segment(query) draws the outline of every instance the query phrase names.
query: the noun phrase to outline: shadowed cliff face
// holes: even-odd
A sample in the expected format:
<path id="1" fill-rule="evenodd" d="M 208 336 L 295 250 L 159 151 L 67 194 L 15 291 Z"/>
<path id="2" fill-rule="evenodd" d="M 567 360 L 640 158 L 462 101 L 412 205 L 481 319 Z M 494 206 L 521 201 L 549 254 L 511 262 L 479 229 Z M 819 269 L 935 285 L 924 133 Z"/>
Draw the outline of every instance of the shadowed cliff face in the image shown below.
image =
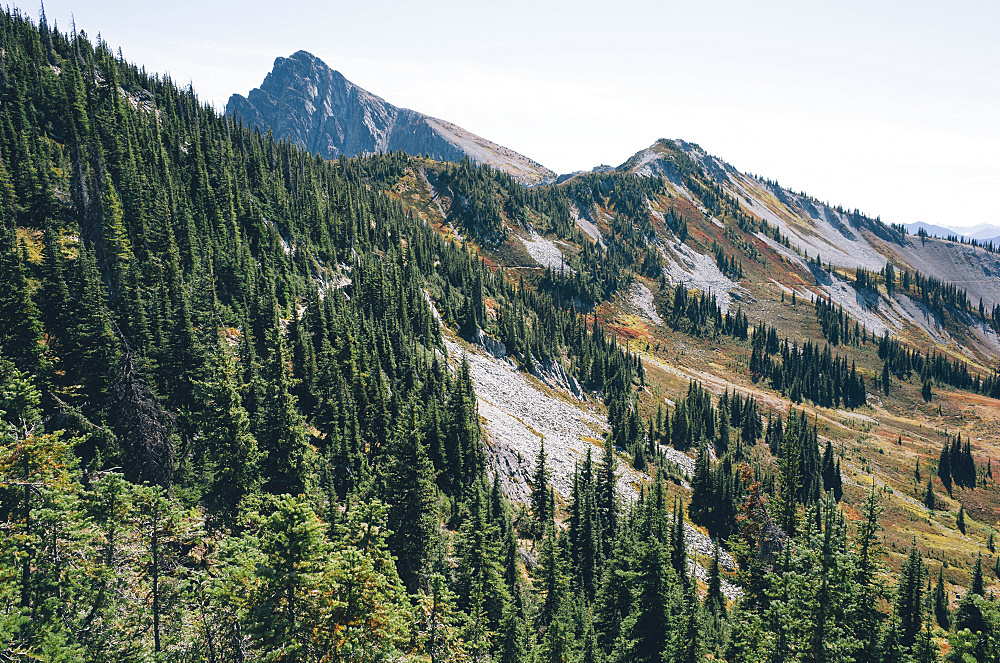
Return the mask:
<path id="1" fill-rule="evenodd" d="M 525 184 L 534 184 L 554 179 L 554 173 L 526 157 L 468 132 L 452 124 L 411 110 L 399 108 L 355 85 L 314 56 L 304 51 L 299 51 L 288 58 L 276 58 L 273 68 L 260 87 L 251 91 L 247 97 L 233 94 L 225 111 L 264 131 L 269 128 L 277 138 L 287 137 L 300 146 L 325 158 L 380 152 L 402 151 L 412 155 L 427 155 L 440 161 L 460 161 L 463 157 L 507 171 Z"/>

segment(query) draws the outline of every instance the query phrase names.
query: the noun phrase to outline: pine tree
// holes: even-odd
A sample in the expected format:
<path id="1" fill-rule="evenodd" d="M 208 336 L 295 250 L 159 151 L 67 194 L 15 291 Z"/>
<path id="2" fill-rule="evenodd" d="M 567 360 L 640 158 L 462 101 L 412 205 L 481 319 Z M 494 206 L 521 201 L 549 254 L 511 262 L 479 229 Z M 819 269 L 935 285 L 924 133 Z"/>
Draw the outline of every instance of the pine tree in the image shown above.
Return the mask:
<path id="1" fill-rule="evenodd" d="M 9 358 L 18 369 L 37 375 L 41 369 L 41 354 L 42 328 L 39 317 L 39 311 L 33 300 L 21 257 L 14 243 L 14 229 L 5 225 L 0 217 L 0 282 L 3 286 L 0 290 L 0 355 Z"/>
<path id="2" fill-rule="evenodd" d="M 477 482 L 473 487 L 466 506 L 460 515 L 462 522 L 457 538 L 455 552 L 458 565 L 455 574 L 455 590 L 458 597 L 458 605 L 476 620 L 477 637 L 498 630 L 505 604 L 511 601 L 501 560 L 500 549 L 496 527 L 489 522 L 481 482 Z M 483 610 L 485 621 L 479 619 L 472 609 Z"/>
<path id="3" fill-rule="evenodd" d="M 705 607 L 713 614 L 725 614 L 726 604 L 721 588 L 721 577 L 719 560 L 720 552 L 718 541 L 714 542 L 713 557 L 708 571 L 707 592 L 705 600 Z"/>
<path id="4" fill-rule="evenodd" d="M 597 487 L 598 505 L 601 519 L 600 524 L 600 529 L 602 537 L 602 552 L 605 557 L 610 555 L 612 543 L 618 526 L 618 507 L 616 495 L 616 463 L 613 440 L 608 436 L 605 440 L 604 453 L 600 467 Z"/>
<path id="5" fill-rule="evenodd" d="M 956 518 L 956 524 L 961 533 L 964 534 L 966 533 L 966 526 L 965 519 L 964 504 L 961 504 L 959 511 Z"/>
<path id="6" fill-rule="evenodd" d="M 668 605 L 668 584 L 662 550 L 658 543 L 651 541 L 641 545 L 637 552 L 637 564 L 635 573 L 632 608 L 622 627 L 622 639 L 615 647 L 615 655 L 612 660 L 660 663 L 668 642 L 668 625 L 670 621 L 670 609 Z"/>
<path id="7" fill-rule="evenodd" d="M 834 456 L 831 442 L 828 438 L 822 460 L 822 475 L 824 491 L 832 491 L 835 483 L 835 477 L 836 469 L 833 456 Z"/>
<path id="8" fill-rule="evenodd" d="M 429 593 L 421 593 L 416 610 L 417 622 L 417 631 L 423 640 L 422 648 L 429 656 L 432 663 L 461 659 L 466 653 L 463 642 L 459 636 L 461 617 L 455 606 L 455 597 L 449 590 L 442 574 L 433 574 L 429 579 Z"/>
<path id="9" fill-rule="evenodd" d="M 107 313 L 104 291 L 92 253 L 84 248 L 78 258 L 72 286 L 72 305 L 68 313 L 69 326 L 64 330 L 61 359 L 66 368 L 65 385 L 78 396 L 72 400 L 79 402 L 88 400 L 99 403 L 106 397 L 110 384 L 110 369 L 118 362 L 118 348 Z"/>
<path id="10" fill-rule="evenodd" d="M 919 631 L 923 620 L 923 595 L 924 581 L 927 569 L 917 548 L 915 539 L 908 556 L 902 568 L 897 585 L 894 609 L 895 616 L 900 632 L 900 643 L 905 647 L 912 646 Z"/>
<path id="11" fill-rule="evenodd" d="M 522 663 L 526 658 L 527 651 L 526 644 L 527 635 L 525 631 L 524 622 L 519 616 L 512 603 L 505 607 L 497 637 L 497 653 L 495 659 L 498 663 Z"/>
<path id="12" fill-rule="evenodd" d="M 208 364 L 210 370 L 206 378 L 196 384 L 196 397 L 200 405 L 196 419 L 200 430 L 202 443 L 210 457 L 210 480 L 204 498 L 212 512 L 218 513 L 226 524 L 232 525 L 236 510 L 242 499 L 258 490 L 262 481 L 260 473 L 261 456 L 256 440 L 250 432 L 250 421 L 239 394 L 237 368 L 231 353 L 220 338 Z"/>
<path id="13" fill-rule="evenodd" d="M 162 487 L 145 485 L 137 488 L 133 494 L 133 503 L 135 507 L 135 516 L 145 548 L 142 567 L 146 571 L 150 601 L 150 624 L 154 641 L 154 652 L 158 653 L 165 650 L 164 635 L 169 629 L 163 622 L 176 613 L 175 600 L 179 578 L 168 573 L 168 569 L 175 568 L 179 561 L 179 551 L 193 543 L 184 533 L 185 519 L 177 503 L 167 497 L 166 491 Z"/>
<path id="14" fill-rule="evenodd" d="M 790 536 L 794 536 L 796 532 L 797 508 L 798 493 L 802 484 L 802 479 L 800 473 L 800 460 L 799 431 L 799 419 L 790 412 L 788 425 L 786 427 L 780 455 L 781 483 L 780 524 L 783 530 Z"/>
<path id="15" fill-rule="evenodd" d="M 950 496 L 952 489 L 952 485 L 953 471 L 948 442 L 946 442 L 944 447 L 941 452 L 939 460 L 938 471 L 938 475 Z"/>
<path id="16" fill-rule="evenodd" d="M 437 506 L 433 478 L 433 468 L 420 436 L 419 421 L 415 407 L 411 405 L 401 418 L 395 432 L 391 459 L 388 471 L 386 501 L 390 504 L 388 524 L 392 532 L 388 540 L 390 548 L 397 558 L 397 570 L 404 584 L 411 593 L 416 591 L 423 568 L 428 558 L 438 522 Z"/>
<path id="17" fill-rule="evenodd" d="M 298 495 L 308 493 L 312 484 L 313 451 L 308 443 L 304 419 L 295 406 L 295 400 L 290 391 L 290 377 L 288 373 L 286 345 L 280 333 L 275 331 L 272 338 L 275 344 L 269 363 L 267 394 L 257 427 L 257 439 L 266 455 L 264 461 L 265 488 L 271 493 Z"/>
<path id="18" fill-rule="evenodd" d="M 935 640 L 928 621 L 924 625 L 923 629 L 919 633 L 913 647 L 913 660 L 919 663 L 938 663 L 940 650 Z"/>
<path id="19" fill-rule="evenodd" d="M 987 639 L 978 636 L 988 630 L 982 608 L 983 601 L 981 597 L 972 591 L 967 591 L 960 601 L 953 615 L 953 631 L 955 635 L 950 642 L 952 648 L 949 653 L 951 660 L 966 661 L 970 660 L 981 661 L 988 660 L 986 657 Z M 960 637 L 966 629 L 971 637 Z"/>
<path id="20" fill-rule="evenodd" d="M 587 601 L 593 601 L 599 585 L 599 572 L 601 557 L 600 527 L 594 478 L 594 467 L 589 449 L 582 471 L 577 471 L 574 476 L 573 492 L 571 496 L 569 529 L 568 534 L 570 546 L 571 558 L 575 566 L 575 575 Z"/>
<path id="21" fill-rule="evenodd" d="M 943 573 L 943 566 L 942 564 L 933 595 L 933 608 L 935 620 L 940 627 L 947 629 L 949 624 L 948 594 L 945 588 Z"/>
<path id="22" fill-rule="evenodd" d="M 540 443 L 539 451 L 536 457 L 536 463 L 533 477 L 530 504 L 533 521 L 533 534 L 536 539 L 543 537 L 552 521 L 553 515 L 549 509 L 549 471 L 547 467 L 547 458 L 543 439 Z"/>
<path id="23" fill-rule="evenodd" d="M 979 596 L 984 596 L 984 579 L 982 565 L 982 556 L 980 551 L 977 557 L 976 563 L 971 577 L 969 590 L 970 592 Z"/>
<path id="24" fill-rule="evenodd" d="M 715 505 L 716 499 L 713 488 L 713 481 L 707 449 L 707 445 L 703 442 L 700 446 L 696 458 L 694 475 L 691 480 L 691 501 L 690 510 L 693 522 L 707 523 L 711 510 Z"/>
<path id="25" fill-rule="evenodd" d="M 671 566 L 679 579 L 686 586 L 688 582 L 687 569 L 687 548 L 685 538 L 685 525 L 683 515 L 683 507 L 679 497 L 675 504 L 671 537 L 670 560 Z"/>
<path id="26" fill-rule="evenodd" d="M 551 524 L 541 546 L 534 584 L 538 608 L 536 619 L 536 627 L 539 631 L 549 628 L 558 617 L 565 602 L 569 601 L 569 580 L 566 570 L 566 563 L 562 547 L 556 536 Z"/>

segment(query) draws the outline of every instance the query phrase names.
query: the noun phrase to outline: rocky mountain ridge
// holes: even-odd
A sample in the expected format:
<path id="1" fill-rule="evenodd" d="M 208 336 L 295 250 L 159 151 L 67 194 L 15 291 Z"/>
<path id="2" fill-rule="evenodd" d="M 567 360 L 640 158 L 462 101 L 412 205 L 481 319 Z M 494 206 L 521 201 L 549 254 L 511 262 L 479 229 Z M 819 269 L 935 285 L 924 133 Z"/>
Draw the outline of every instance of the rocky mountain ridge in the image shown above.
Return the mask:
<path id="1" fill-rule="evenodd" d="M 270 129 L 277 138 L 288 138 L 301 147 L 325 158 L 400 151 L 413 155 L 426 155 L 438 161 L 459 161 L 466 157 L 478 164 L 487 164 L 507 172 L 526 185 L 552 181 L 556 174 L 523 155 L 478 136 L 452 123 L 394 105 L 358 86 L 308 52 L 300 50 L 287 58 L 279 57 L 261 85 L 246 96 L 233 94 L 227 104 L 226 112 L 263 131 Z"/>
<path id="2" fill-rule="evenodd" d="M 850 271 L 862 269 L 878 273 L 888 263 L 963 288 L 972 304 L 981 300 L 988 311 L 1000 301 L 1000 255 L 980 247 L 939 238 L 908 234 L 859 212 L 831 206 L 805 194 L 792 192 L 772 182 L 744 173 L 691 142 L 662 139 L 632 157 L 617 170 L 638 175 L 662 177 L 670 196 L 688 201 L 718 228 L 709 234 L 725 235 L 722 223 L 707 206 L 705 193 L 690 189 L 683 172 L 695 172 L 739 204 L 742 211 L 766 222 L 789 241 L 786 247 L 757 231 L 755 238 L 781 256 L 819 290 L 873 330 L 898 332 L 907 323 L 923 329 L 931 339 L 941 341 L 934 318 L 921 310 L 921 304 L 897 293 L 894 298 L 883 295 L 881 301 L 868 301 L 835 275 L 816 270 L 810 260 L 820 259 L 825 265 Z M 665 268 L 673 281 L 683 281 L 702 290 L 713 290 L 723 299 L 736 284 L 727 284 L 703 245 L 701 253 L 681 244 L 675 247 L 678 260 L 667 256 Z M 983 344 L 986 355 L 1000 350 L 995 333 L 970 323 L 969 327 L 978 338 L 973 345 Z"/>

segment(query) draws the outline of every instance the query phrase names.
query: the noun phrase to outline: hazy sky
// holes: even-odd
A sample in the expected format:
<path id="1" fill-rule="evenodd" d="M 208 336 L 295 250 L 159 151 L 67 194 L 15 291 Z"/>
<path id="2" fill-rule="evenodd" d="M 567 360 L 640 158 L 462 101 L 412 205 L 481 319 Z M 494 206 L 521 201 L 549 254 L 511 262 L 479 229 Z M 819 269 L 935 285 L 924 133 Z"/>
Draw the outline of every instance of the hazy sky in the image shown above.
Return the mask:
<path id="1" fill-rule="evenodd" d="M 47 19 L 67 31 L 74 16 L 77 27 L 123 50 L 125 58 L 194 86 L 200 97 L 222 109 L 231 92 L 244 94 L 261 83 L 276 57 L 307 49 L 354 82 L 394 104 L 443 118 L 528 156 L 560 173 L 604 164 L 617 165 L 661 137 L 686 139 L 742 169 L 779 181 L 784 186 L 894 222 L 923 221 L 956 227 L 1000 222 L 1000 4 L 999 0 L 789 2 L 622 0 L 611 2 L 353 0 L 349 2 L 269 2 L 46 0 Z M 16 0 L 13 4 L 37 19 L 40 4 Z"/>

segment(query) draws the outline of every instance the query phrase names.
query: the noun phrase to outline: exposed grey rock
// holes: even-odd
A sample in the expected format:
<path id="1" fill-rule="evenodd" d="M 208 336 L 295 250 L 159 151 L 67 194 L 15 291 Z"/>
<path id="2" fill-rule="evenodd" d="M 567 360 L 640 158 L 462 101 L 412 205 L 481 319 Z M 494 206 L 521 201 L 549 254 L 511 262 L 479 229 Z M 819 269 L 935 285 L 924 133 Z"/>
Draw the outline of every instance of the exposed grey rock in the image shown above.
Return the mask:
<path id="1" fill-rule="evenodd" d="M 260 87 L 251 91 L 248 96 L 232 94 L 225 111 L 264 131 L 270 129 L 276 138 L 288 138 L 304 149 L 329 159 L 383 152 L 402 151 L 415 156 L 426 155 L 436 160 L 456 162 L 466 157 L 475 163 L 488 164 L 508 172 L 525 184 L 534 184 L 555 180 L 555 174 L 527 157 L 475 135 L 451 123 L 395 106 L 354 84 L 307 51 L 298 51 L 288 58 L 279 57 Z"/>

